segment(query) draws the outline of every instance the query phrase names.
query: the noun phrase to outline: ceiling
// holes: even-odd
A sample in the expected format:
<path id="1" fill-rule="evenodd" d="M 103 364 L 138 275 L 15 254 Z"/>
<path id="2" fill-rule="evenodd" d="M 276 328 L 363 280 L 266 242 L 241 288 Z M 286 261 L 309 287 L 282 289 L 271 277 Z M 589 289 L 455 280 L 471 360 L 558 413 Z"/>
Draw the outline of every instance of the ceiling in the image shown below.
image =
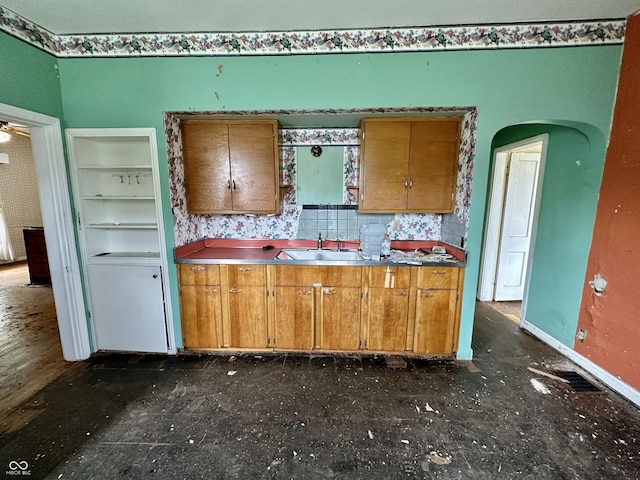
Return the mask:
<path id="1" fill-rule="evenodd" d="M 595 19 L 623 19 L 640 9 L 640 0 L 409 0 L 403 0 L 401 4 L 390 0 L 224 0 L 88 0 L 0 0 L 0 6 L 8 9 L 56 35 L 74 34 L 212 32 L 273 32 L 284 31 L 370 29 L 368 28 L 519 23 L 562 22 Z"/>

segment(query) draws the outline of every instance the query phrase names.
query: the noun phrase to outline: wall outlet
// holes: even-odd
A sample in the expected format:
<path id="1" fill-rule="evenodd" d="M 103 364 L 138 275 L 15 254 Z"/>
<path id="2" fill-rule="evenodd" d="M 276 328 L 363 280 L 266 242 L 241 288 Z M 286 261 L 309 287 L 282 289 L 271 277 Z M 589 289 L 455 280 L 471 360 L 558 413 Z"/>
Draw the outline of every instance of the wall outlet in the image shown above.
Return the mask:
<path id="1" fill-rule="evenodd" d="M 586 339 L 587 333 L 588 332 L 584 329 L 580 329 L 577 333 L 576 336 L 577 340 L 581 341 L 582 342 Z"/>
<path id="2" fill-rule="evenodd" d="M 393 220 L 391 226 L 392 230 L 395 231 L 400 231 L 400 221 L 398 220 Z"/>

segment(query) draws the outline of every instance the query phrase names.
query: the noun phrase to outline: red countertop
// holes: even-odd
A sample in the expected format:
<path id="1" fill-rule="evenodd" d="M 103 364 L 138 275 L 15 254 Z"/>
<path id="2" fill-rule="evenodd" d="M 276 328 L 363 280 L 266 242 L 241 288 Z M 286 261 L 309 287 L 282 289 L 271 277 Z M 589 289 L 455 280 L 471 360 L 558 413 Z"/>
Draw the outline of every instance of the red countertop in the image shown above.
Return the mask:
<path id="1" fill-rule="evenodd" d="M 175 248 L 174 253 L 175 263 L 221 262 L 226 261 L 236 262 L 241 261 L 265 263 L 280 263 L 274 257 L 284 248 L 317 248 L 317 241 L 313 240 L 253 239 L 249 240 L 237 239 L 203 239 Z M 442 242 L 430 241 L 400 240 L 402 241 L 392 241 L 392 249 L 411 251 L 418 249 L 430 249 L 436 245 L 445 246 L 448 253 L 454 256 L 459 261 L 450 266 L 461 266 L 460 263 L 465 263 L 465 251 Z M 342 249 L 357 249 L 359 245 L 358 241 L 347 240 L 342 242 Z M 337 241 L 323 240 L 323 248 L 330 249 L 337 249 Z M 263 246 L 272 245 L 273 249 L 263 250 Z"/>

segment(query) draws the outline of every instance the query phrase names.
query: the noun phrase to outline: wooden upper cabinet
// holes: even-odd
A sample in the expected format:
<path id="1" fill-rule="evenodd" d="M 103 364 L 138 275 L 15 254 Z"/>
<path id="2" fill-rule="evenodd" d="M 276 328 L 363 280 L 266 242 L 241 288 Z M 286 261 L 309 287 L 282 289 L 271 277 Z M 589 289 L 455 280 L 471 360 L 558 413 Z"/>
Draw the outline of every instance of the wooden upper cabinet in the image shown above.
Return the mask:
<path id="1" fill-rule="evenodd" d="M 359 189 L 359 210 L 364 213 L 387 212 L 417 212 L 450 213 L 454 211 L 459 151 L 460 117 L 449 118 L 389 119 L 363 119 L 360 124 L 362 137 Z"/>
<path id="2" fill-rule="evenodd" d="M 278 124 L 275 120 L 246 121 L 196 120 L 186 120 L 181 122 L 185 183 L 187 198 L 187 212 L 191 214 L 258 213 L 280 213 L 279 184 L 279 163 L 277 138 Z"/>
<path id="3" fill-rule="evenodd" d="M 411 132 L 411 123 L 407 121 L 395 121 L 363 120 L 361 124 L 362 139 L 361 150 L 360 181 L 360 198 L 358 207 L 359 211 L 402 211 L 407 209 L 407 188 Z"/>

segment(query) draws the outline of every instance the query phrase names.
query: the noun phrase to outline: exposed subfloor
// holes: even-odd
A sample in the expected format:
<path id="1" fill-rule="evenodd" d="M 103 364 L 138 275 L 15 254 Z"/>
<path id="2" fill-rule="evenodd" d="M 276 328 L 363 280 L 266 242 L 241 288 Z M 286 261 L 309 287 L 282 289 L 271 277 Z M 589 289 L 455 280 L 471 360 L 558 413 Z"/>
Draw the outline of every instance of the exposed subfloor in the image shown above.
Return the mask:
<path id="1" fill-rule="evenodd" d="M 486 305 L 478 304 L 474 341 L 474 363 L 408 360 L 405 368 L 390 368 L 381 357 L 217 356 L 98 355 L 71 370 L 24 403 L 10 418 L 14 429 L 0 438 L 0 475 L 30 474 L 28 478 L 77 479 L 388 479 L 411 478 L 438 479 L 636 479 L 640 477 L 640 413 L 636 407 L 604 387 L 601 393 L 575 393 L 564 382 L 530 372 L 527 366 L 543 371 L 578 368 L 548 347 L 519 329 L 515 324 Z"/>

